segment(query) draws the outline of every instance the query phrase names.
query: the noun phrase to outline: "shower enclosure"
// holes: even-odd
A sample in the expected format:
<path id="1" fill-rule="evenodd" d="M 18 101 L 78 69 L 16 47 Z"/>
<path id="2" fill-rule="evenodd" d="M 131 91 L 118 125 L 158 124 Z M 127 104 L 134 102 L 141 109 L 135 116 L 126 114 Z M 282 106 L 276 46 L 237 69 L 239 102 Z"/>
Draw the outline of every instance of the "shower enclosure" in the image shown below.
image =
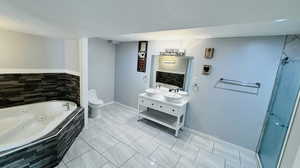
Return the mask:
<path id="1" fill-rule="evenodd" d="M 279 68 L 275 85 L 267 114 L 262 136 L 258 150 L 258 154 L 263 168 L 277 168 L 280 162 L 282 154 L 285 144 L 287 135 L 292 123 L 296 108 L 299 102 L 300 76 L 300 38 L 297 36 L 288 36 L 285 42 L 285 46 L 283 52 L 283 58 Z"/>

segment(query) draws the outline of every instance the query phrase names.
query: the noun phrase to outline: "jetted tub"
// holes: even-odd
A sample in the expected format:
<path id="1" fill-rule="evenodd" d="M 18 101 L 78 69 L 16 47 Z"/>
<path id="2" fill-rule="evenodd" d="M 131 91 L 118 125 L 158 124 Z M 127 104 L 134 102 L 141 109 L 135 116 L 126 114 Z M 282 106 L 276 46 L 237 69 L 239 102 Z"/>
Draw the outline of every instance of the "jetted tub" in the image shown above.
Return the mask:
<path id="1" fill-rule="evenodd" d="M 68 101 L 48 101 L 50 102 L 45 102 L 26 105 L 17 106 L 8 108 L 0 109 L 0 153 L 5 151 L 19 147 L 30 143 L 39 139 L 43 137 L 52 131 L 68 117 L 77 107 L 75 103 Z"/>

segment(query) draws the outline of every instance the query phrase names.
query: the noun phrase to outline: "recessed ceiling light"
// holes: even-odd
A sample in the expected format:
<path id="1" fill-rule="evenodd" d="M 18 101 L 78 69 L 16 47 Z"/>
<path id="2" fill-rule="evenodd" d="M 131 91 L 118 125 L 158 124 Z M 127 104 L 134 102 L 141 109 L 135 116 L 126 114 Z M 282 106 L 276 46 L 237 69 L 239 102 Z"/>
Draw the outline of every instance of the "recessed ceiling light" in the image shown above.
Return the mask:
<path id="1" fill-rule="evenodd" d="M 279 23 L 280 22 L 285 22 L 289 20 L 287 19 L 278 19 L 273 22 L 275 22 Z"/>

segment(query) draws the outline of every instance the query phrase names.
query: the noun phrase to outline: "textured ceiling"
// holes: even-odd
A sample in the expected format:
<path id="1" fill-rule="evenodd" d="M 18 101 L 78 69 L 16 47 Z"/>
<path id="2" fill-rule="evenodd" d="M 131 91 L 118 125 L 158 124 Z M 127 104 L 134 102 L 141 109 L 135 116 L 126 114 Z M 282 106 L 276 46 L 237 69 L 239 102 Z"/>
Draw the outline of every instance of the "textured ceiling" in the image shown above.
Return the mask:
<path id="1" fill-rule="evenodd" d="M 126 35 L 131 35 L 137 33 L 153 32 L 170 30 L 187 29 L 190 33 L 192 28 L 198 31 L 192 31 L 192 36 L 211 37 L 223 37 L 235 35 L 239 36 L 254 35 L 260 35 L 268 30 L 273 34 L 281 34 L 294 33 L 296 28 L 290 27 L 298 24 L 300 13 L 300 0 L 287 0 L 283 1 L 275 0 L 249 0 L 245 1 L 237 0 L 228 0 L 224 1 L 216 0 L 119 0 L 20 0 L 2 0 L 0 3 L 0 26 L 6 28 L 20 31 L 59 37 L 99 37 L 111 39 L 128 40 L 135 37 L 126 38 Z M 288 19 L 287 23 L 278 26 L 272 22 L 278 19 Z M 226 31 L 220 32 L 225 27 Z M 170 31 L 175 35 L 178 33 Z"/>

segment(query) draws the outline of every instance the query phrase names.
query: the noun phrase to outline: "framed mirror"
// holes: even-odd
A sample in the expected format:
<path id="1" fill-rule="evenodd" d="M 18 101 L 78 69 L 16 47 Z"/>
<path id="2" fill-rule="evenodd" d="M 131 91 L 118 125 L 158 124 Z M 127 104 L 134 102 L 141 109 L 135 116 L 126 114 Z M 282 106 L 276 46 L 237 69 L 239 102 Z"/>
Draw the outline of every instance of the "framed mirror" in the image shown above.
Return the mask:
<path id="1" fill-rule="evenodd" d="M 191 61 L 193 57 L 185 56 L 167 56 L 153 55 L 151 60 L 152 60 L 151 72 L 150 77 L 150 86 L 151 88 L 162 87 L 170 89 L 178 89 L 186 91 L 188 91 L 188 86 L 190 77 L 191 65 Z"/>

